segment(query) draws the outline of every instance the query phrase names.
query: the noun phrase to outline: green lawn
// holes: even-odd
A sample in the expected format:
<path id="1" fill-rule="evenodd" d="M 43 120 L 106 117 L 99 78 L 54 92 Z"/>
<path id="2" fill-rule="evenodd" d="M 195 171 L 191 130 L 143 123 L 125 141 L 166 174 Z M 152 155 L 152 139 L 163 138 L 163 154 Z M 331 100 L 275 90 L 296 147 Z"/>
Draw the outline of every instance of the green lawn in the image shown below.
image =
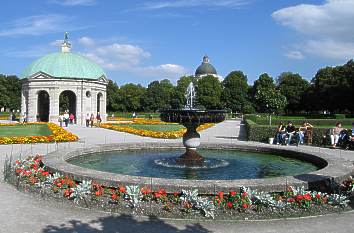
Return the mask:
<path id="1" fill-rule="evenodd" d="M 16 126 L 0 126 L 0 137 L 6 137 L 25 136 L 48 136 L 52 134 L 47 125 L 20 125 Z"/>
<path id="2" fill-rule="evenodd" d="M 153 131 L 165 132 L 170 131 L 175 131 L 186 128 L 182 125 L 174 124 L 169 124 L 165 125 L 161 124 L 157 125 L 147 124 L 117 124 L 115 125 L 125 126 L 129 126 L 135 129 L 137 129 Z"/>

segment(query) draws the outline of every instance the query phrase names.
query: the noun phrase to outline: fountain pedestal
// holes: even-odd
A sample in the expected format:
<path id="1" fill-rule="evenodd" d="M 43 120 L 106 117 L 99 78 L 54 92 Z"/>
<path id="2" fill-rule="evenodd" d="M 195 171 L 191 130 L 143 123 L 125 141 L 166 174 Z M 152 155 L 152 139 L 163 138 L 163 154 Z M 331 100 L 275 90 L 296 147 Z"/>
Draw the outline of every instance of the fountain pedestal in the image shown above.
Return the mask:
<path id="1" fill-rule="evenodd" d="M 198 165 L 202 165 L 204 161 L 203 157 L 197 153 L 196 149 L 200 144 L 200 135 L 196 130 L 199 125 L 198 123 L 188 122 L 183 123 L 183 124 L 187 129 L 186 133 L 183 136 L 183 144 L 186 148 L 186 152 L 176 159 L 176 163 L 189 166 Z"/>

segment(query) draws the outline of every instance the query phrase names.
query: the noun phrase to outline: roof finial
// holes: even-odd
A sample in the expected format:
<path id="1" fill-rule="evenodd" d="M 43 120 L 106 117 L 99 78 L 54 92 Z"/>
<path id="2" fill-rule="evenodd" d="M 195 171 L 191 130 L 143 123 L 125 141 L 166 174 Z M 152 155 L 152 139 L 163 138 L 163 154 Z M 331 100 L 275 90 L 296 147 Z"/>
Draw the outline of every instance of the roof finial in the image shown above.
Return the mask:
<path id="1" fill-rule="evenodd" d="M 69 41 L 68 36 L 68 32 L 65 32 L 64 40 L 61 47 L 62 47 L 62 52 L 65 53 L 70 52 L 71 47 L 71 43 Z"/>
<path id="2" fill-rule="evenodd" d="M 209 63 L 209 57 L 206 55 L 204 55 L 203 59 L 203 63 Z"/>

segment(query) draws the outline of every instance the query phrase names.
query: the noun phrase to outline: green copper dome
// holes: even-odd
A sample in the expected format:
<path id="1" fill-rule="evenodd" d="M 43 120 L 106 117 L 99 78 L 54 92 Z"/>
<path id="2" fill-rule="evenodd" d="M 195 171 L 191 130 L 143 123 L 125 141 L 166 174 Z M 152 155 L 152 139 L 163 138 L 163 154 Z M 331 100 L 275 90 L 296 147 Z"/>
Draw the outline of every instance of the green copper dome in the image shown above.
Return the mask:
<path id="1" fill-rule="evenodd" d="M 60 52 L 47 55 L 35 61 L 25 69 L 22 75 L 22 78 L 26 78 L 40 72 L 46 73 L 50 76 L 57 78 L 65 78 L 94 79 L 98 79 L 101 77 L 106 75 L 102 68 L 95 63 L 84 57 L 80 55 L 69 52 Z"/>
<path id="2" fill-rule="evenodd" d="M 196 69 L 195 76 L 208 75 L 210 74 L 217 75 L 217 72 L 213 65 L 210 64 L 208 56 L 205 56 L 204 55 L 202 64 Z"/>

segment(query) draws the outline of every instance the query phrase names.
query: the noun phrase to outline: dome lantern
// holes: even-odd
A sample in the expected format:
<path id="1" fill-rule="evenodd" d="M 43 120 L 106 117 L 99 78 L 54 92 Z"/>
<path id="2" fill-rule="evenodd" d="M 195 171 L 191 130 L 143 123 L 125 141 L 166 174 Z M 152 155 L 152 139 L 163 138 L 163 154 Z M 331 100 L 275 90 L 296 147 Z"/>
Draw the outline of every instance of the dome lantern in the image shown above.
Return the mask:
<path id="1" fill-rule="evenodd" d="M 71 43 L 69 41 L 68 36 L 68 32 L 65 33 L 64 41 L 62 43 L 61 47 L 61 51 L 64 53 L 69 53 L 71 49 Z"/>

